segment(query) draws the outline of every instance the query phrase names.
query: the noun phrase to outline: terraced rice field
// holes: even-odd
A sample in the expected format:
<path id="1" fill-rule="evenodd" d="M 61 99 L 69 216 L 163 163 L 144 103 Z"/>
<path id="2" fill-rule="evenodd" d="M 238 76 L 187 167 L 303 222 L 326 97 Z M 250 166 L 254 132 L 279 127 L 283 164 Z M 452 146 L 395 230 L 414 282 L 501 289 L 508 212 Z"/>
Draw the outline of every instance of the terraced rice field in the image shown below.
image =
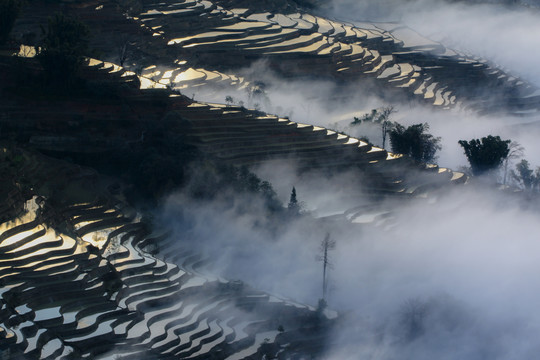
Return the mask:
<path id="1" fill-rule="evenodd" d="M 455 172 L 432 165 L 422 165 L 416 169 L 424 175 L 416 177 L 414 181 L 403 178 L 403 166 L 413 167 L 411 161 L 401 156 L 393 154 L 353 137 L 320 127 L 293 122 L 288 119 L 238 107 L 215 104 L 195 103 L 177 111 L 179 115 L 190 122 L 190 141 L 204 152 L 211 154 L 233 165 L 257 165 L 271 161 L 293 159 L 300 169 L 360 169 L 371 193 L 380 192 L 397 195 L 419 195 L 439 185 L 458 184 L 466 182 L 467 178 L 463 173 Z"/>
<path id="2" fill-rule="evenodd" d="M 144 11 L 134 19 L 164 41 L 185 65 L 178 67 L 164 64 L 160 73 L 142 73 L 157 81 L 181 90 L 207 85 L 211 87 L 217 84 L 243 88 L 247 84 L 233 75 L 236 69 L 248 66 L 258 59 L 265 59 L 271 68 L 288 77 L 307 76 L 328 77 L 345 83 L 358 82 L 369 79 L 388 90 L 394 89 L 394 94 L 440 108 L 470 108 L 482 112 L 505 110 L 516 115 L 539 111 L 540 99 L 534 87 L 514 78 L 487 61 L 460 53 L 423 37 L 405 26 L 392 23 L 345 23 L 299 12 L 286 14 L 263 12 L 234 7 L 234 2 L 186 1 L 168 0 L 159 2 L 144 1 Z M 490 88 L 489 97 L 477 89 Z"/>
<path id="3" fill-rule="evenodd" d="M 486 62 L 445 48 L 397 24 L 344 23 L 298 12 L 284 14 L 260 12 L 234 6 L 234 0 L 222 6 L 206 0 L 170 1 L 143 1 L 144 11 L 131 19 L 164 43 L 176 59 L 166 64 L 143 63 L 141 76 L 110 63 L 92 60 L 87 70 L 143 90 L 133 97 L 155 96 L 189 124 L 187 142 L 229 164 L 250 166 L 293 158 L 300 169 L 357 170 L 365 190 L 369 195 L 423 196 L 440 187 L 468 182 L 466 175 L 433 165 L 415 164 L 403 157 L 342 133 L 241 107 L 189 101 L 168 88 L 184 91 L 206 85 L 245 88 L 252 81 L 234 73 L 237 69 L 264 58 L 272 68 L 287 76 L 324 75 L 345 83 L 370 79 L 386 88 L 439 108 L 473 108 L 480 112 L 504 107 L 514 114 L 539 110 L 540 96 L 537 90 Z M 239 282 L 225 280 L 204 270 L 211 261 L 183 246 L 180 239 L 149 233 L 136 216 L 128 216 L 117 203 L 101 199 L 52 206 L 45 198 L 35 196 L 28 200 L 13 188 L 0 212 L 0 357 L 19 359 L 121 358 L 166 359 L 239 359 L 262 358 L 270 345 L 275 352 L 301 352 L 301 348 L 317 348 L 318 334 L 303 337 L 297 322 L 318 316 L 313 308 L 261 292 Z M 356 207 L 343 215 L 352 223 L 384 223 L 392 214 L 378 208 Z M 60 168 L 45 168 L 34 162 L 20 171 L 28 176 L 60 176 L 68 180 L 75 175 Z M 52 136 L 32 136 L 28 142 L 36 149 L 56 150 Z M 486 99 L 476 91 L 477 86 L 494 86 L 494 93 L 506 94 L 503 103 Z"/>
<path id="4" fill-rule="evenodd" d="M 398 154 L 394 154 L 356 138 L 322 127 L 298 123 L 285 118 L 238 106 L 189 101 L 183 96 L 173 93 L 163 85 L 144 77 L 139 77 L 112 64 L 91 60 L 91 66 L 87 71 L 92 72 L 92 77 L 105 78 L 112 75 L 115 80 L 137 85 L 142 88 L 141 94 L 131 95 L 144 106 L 147 102 L 144 97 L 160 100 L 170 111 L 174 111 L 175 117 L 186 122 L 185 130 L 187 142 L 195 146 L 202 152 L 216 157 L 229 164 L 237 166 L 252 166 L 280 160 L 294 160 L 300 171 L 313 169 L 358 171 L 367 190 L 374 195 L 381 193 L 392 195 L 421 195 L 435 187 L 464 183 L 468 180 L 464 174 L 446 169 L 440 169 L 435 165 L 415 164 L 410 160 Z M 55 150 L 56 143 L 46 136 L 34 137 L 29 140 L 36 149 Z M 95 227 L 95 219 L 90 218 L 76 225 L 76 230 Z M 70 144 L 78 141 L 71 139 L 67 145 L 64 137 L 60 137 L 60 149 L 73 149 Z M 405 177 L 405 169 L 419 172 L 419 176 L 412 180 Z M 113 224 L 118 220 L 116 214 L 112 212 L 107 214 L 109 223 Z M 129 141 L 133 142 L 140 141 L 140 132 L 134 131 Z M 102 143 L 106 144 L 112 141 L 105 138 Z M 150 116 L 148 121 L 159 121 Z M 92 242 L 87 235 L 84 240 Z"/>
<path id="5" fill-rule="evenodd" d="M 225 90 L 233 95 L 235 90 L 243 91 L 258 78 L 239 75 L 260 59 L 272 70 L 287 78 L 306 78 L 328 79 L 340 84 L 362 88 L 374 86 L 397 101 L 413 101 L 442 109 L 469 109 L 482 113 L 506 113 L 523 116 L 537 113 L 540 108 L 538 89 L 484 59 L 456 51 L 428 39 L 399 23 L 344 22 L 313 15 L 300 10 L 277 11 L 261 10 L 256 3 L 249 9 L 239 0 L 143 0 L 141 12 L 125 17 L 112 2 L 96 7 L 89 3 L 84 6 L 72 6 L 72 12 L 96 30 L 96 36 L 92 38 L 92 46 L 107 54 L 109 60 L 118 57 L 118 42 L 123 41 L 129 45 L 130 55 L 126 61 L 131 69 L 163 86 L 168 86 L 190 95 L 204 89 L 205 93 L 220 93 Z M 47 10 L 38 6 L 35 13 L 29 13 L 20 25 L 37 27 L 46 21 Z"/>
<path id="6" fill-rule="evenodd" d="M 275 343 L 277 336 L 286 336 L 286 332 L 278 333 L 275 318 L 284 312 L 307 317 L 314 312 L 312 308 L 270 296 L 239 283 L 203 276 L 198 271 L 204 262 L 199 256 L 184 249 L 179 251 L 178 239 L 146 234 L 140 223 L 124 216 L 118 209 L 103 202 L 73 204 L 63 207 L 56 216 L 62 218 L 71 230 L 69 235 L 56 231 L 44 222 L 47 204 L 35 196 L 25 204 L 26 214 L 0 224 L 0 273 L 2 284 L 0 295 L 0 353 L 7 358 L 41 359 L 100 358 L 131 359 L 135 357 L 147 359 L 207 359 L 210 353 L 219 358 L 242 359 L 257 354 L 263 344 Z M 159 247 L 162 256 L 153 256 L 142 249 L 150 245 Z"/>
<path id="7" fill-rule="evenodd" d="M 2 355 L 15 359 L 121 358 L 170 359 L 184 358 L 207 359 L 209 355 L 225 359 L 261 358 L 266 351 L 299 353 L 320 346 L 321 334 L 302 335 L 298 324 L 318 316 L 313 308 L 275 297 L 238 282 L 226 280 L 208 273 L 203 269 L 214 260 L 206 259 L 182 245 L 181 239 L 148 233 L 135 215 L 126 215 L 119 203 L 103 199 L 54 205 L 43 197 L 35 196 L 25 202 L 15 190 L 0 222 L 0 350 Z M 162 98 L 183 119 L 189 122 L 188 139 L 203 151 L 234 165 L 252 165 L 293 157 L 303 168 L 356 168 L 361 172 L 371 194 L 422 196 L 437 187 L 466 182 L 466 175 L 424 164 L 417 169 L 422 175 L 411 180 L 404 177 L 403 167 L 412 167 L 407 159 L 341 133 L 240 107 L 186 101 L 177 94 L 151 87 L 141 93 Z M 24 162 L 18 172 L 28 178 L 58 179 L 60 187 L 84 175 L 67 166 L 51 166 L 37 160 Z M 107 63 L 93 62 L 90 70 L 128 82 L 143 82 L 135 76 Z M 387 214 L 358 208 L 346 213 L 348 220 L 359 223 L 382 221 Z M 279 325 L 284 325 L 285 332 L 277 331 Z"/>

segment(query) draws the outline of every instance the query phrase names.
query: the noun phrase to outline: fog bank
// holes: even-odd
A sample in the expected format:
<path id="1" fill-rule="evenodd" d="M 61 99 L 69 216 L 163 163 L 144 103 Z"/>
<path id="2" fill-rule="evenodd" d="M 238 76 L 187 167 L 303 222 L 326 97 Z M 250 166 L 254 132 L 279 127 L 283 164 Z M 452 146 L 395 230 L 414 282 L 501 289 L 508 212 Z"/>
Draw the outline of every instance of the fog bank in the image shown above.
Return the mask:
<path id="1" fill-rule="evenodd" d="M 521 77 L 540 87 L 540 69 L 536 60 L 540 54 L 540 39 L 537 35 L 540 31 L 540 11 L 523 7 L 509 7 L 496 4 L 473 4 L 465 2 L 455 2 L 419 0 L 404 1 L 392 0 L 379 1 L 371 0 L 359 2 L 351 0 L 332 0 L 320 9 L 320 13 L 332 16 L 337 19 L 353 21 L 399 22 L 415 30 L 429 39 L 440 42 L 445 46 L 487 59 L 507 69 L 510 73 Z"/>
<path id="2" fill-rule="evenodd" d="M 359 353 L 369 358 L 393 359 L 400 354 L 406 354 L 405 358 L 424 359 L 529 359 L 534 352 L 539 350 L 540 318 L 537 302 L 540 297 L 540 283 L 535 279 L 540 270 L 540 253 L 538 212 L 524 207 L 517 197 L 488 189 L 460 187 L 427 199 L 419 199 L 405 203 L 383 202 L 373 209 L 391 210 L 391 218 L 383 223 L 361 224 L 349 223 L 343 220 L 325 221 L 305 217 L 289 223 L 275 224 L 280 230 L 277 236 L 271 236 L 259 226 L 268 219 L 262 209 L 239 215 L 236 211 L 248 198 L 237 197 L 234 205 L 217 203 L 190 203 L 180 194 L 170 196 L 162 217 L 168 226 L 172 227 L 180 245 L 200 252 L 212 260 L 208 271 L 230 279 L 239 279 L 257 288 L 314 306 L 321 295 L 322 264 L 316 261 L 320 243 L 328 231 L 338 245 L 330 254 L 333 267 L 330 271 L 329 302 L 331 308 L 348 313 L 347 318 L 354 319 L 333 336 L 341 346 L 330 350 L 329 359 L 356 359 Z M 275 177 L 283 180 L 275 185 L 278 190 L 295 184 L 298 190 L 298 198 L 309 208 L 312 201 L 322 207 L 325 201 L 331 204 L 336 191 L 340 196 L 362 184 L 345 177 L 343 182 L 333 178 L 337 187 L 328 187 L 326 182 L 313 177 L 308 186 L 290 183 L 300 179 L 283 167 Z M 344 344 L 353 343 L 350 349 Z M 366 209 L 371 205 L 364 202 Z"/>

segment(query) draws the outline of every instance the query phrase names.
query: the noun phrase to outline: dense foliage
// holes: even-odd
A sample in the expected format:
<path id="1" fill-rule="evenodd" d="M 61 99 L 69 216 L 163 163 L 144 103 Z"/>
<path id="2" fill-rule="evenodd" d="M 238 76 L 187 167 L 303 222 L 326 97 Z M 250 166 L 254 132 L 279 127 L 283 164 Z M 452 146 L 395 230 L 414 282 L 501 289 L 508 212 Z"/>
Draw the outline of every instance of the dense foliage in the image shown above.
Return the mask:
<path id="1" fill-rule="evenodd" d="M 530 165 L 528 161 L 522 158 L 521 162 L 516 165 L 516 171 L 512 171 L 512 176 L 517 183 L 526 191 L 531 191 L 529 192 L 537 191 L 540 184 L 540 168 L 536 168 L 536 172 L 532 169 L 530 169 Z"/>
<path id="2" fill-rule="evenodd" d="M 499 167 L 508 155 L 510 150 L 509 147 L 511 140 L 503 140 L 498 136 L 490 135 L 481 139 L 473 139 L 469 141 L 461 140 L 458 142 L 463 148 L 466 156 L 471 166 L 472 171 L 474 175 L 480 175 Z"/>
<path id="3" fill-rule="evenodd" d="M 189 196 L 195 199 L 203 201 L 220 199 L 222 203 L 230 203 L 231 206 L 242 205 L 236 208 L 238 212 L 249 212 L 247 206 L 249 202 L 255 202 L 261 201 L 264 208 L 269 214 L 281 212 L 284 208 L 270 183 L 262 180 L 253 173 L 246 166 L 239 167 L 223 164 L 222 161 L 209 158 L 201 159 L 193 163 L 187 174 L 189 181 L 185 189 Z M 251 196 L 248 202 L 238 202 L 234 199 L 241 194 L 245 194 Z"/>
<path id="4" fill-rule="evenodd" d="M 393 152 L 407 155 L 419 162 L 429 162 L 434 160 L 436 152 L 441 149 L 440 141 L 441 137 L 435 137 L 427 132 L 429 129 L 428 123 L 412 125 L 406 128 L 402 125 L 396 123 L 389 132 Z"/>

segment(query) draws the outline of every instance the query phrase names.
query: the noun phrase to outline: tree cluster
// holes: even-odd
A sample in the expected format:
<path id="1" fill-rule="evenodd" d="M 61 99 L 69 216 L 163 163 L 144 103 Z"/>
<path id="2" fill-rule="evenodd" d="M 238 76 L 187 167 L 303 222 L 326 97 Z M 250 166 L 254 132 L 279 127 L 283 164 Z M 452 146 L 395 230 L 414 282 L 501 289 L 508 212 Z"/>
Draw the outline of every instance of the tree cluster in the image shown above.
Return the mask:
<path id="1" fill-rule="evenodd" d="M 225 164 L 221 161 L 210 158 L 199 158 L 196 162 L 192 162 L 192 166 L 188 169 L 188 179 L 186 191 L 192 198 L 203 201 L 211 201 L 219 199 L 224 203 L 230 203 L 231 206 L 236 205 L 235 198 L 238 194 L 246 194 L 253 196 L 252 200 L 260 200 L 268 214 L 276 214 L 282 212 L 284 208 L 273 188 L 269 182 L 261 180 L 258 176 L 250 171 L 246 166 L 238 167 Z M 242 206 L 236 209 L 240 212 L 246 212 L 250 210 Z"/>
<path id="2" fill-rule="evenodd" d="M 440 141 L 441 137 L 435 137 L 427 132 L 430 126 L 426 123 L 422 124 L 416 124 L 406 127 L 396 122 L 390 121 L 390 116 L 397 111 L 391 106 L 372 110 L 371 113 L 367 113 L 360 117 L 354 117 L 354 121 L 350 123 L 352 126 L 364 124 L 379 124 L 382 138 L 382 147 L 385 148 L 387 135 L 390 137 L 392 151 L 396 153 L 403 154 L 408 156 L 419 162 L 430 162 L 435 160 L 437 151 L 441 149 Z"/>
<path id="3" fill-rule="evenodd" d="M 510 161 L 518 158 L 523 155 L 524 149 L 519 143 L 509 140 L 503 140 L 498 136 L 490 135 L 481 139 L 473 139 L 469 141 L 461 140 L 458 143 L 464 148 L 465 154 L 470 164 L 473 175 L 481 175 L 495 171 L 504 163 L 503 174 L 503 184 L 506 185 L 507 181 L 508 166 Z M 510 170 L 510 179 L 514 185 L 529 193 L 536 193 L 540 192 L 540 166 L 535 170 L 530 168 L 529 162 L 522 158 L 521 161 L 515 165 L 515 170 Z"/>
<path id="4" fill-rule="evenodd" d="M 270 100 L 266 92 L 267 85 L 262 81 L 255 81 L 247 87 L 246 86 L 246 90 L 248 97 L 248 106 L 253 106 L 257 110 L 261 110 L 261 104 L 268 108 L 270 104 Z"/>
<path id="5" fill-rule="evenodd" d="M 396 123 L 389 132 L 393 152 L 407 155 L 419 162 L 429 162 L 434 160 L 436 152 L 442 148 L 440 144 L 441 138 L 439 137 L 435 137 L 426 131 L 430 129 L 428 123 L 412 125 L 406 128 L 400 124 Z"/>
<path id="6" fill-rule="evenodd" d="M 458 142 L 463 148 L 466 156 L 471 166 L 472 173 L 475 175 L 480 175 L 498 168 L 507 157 L 510 151 L 509 146 L 512 140 L 503 140 L 498 136 L 490 135 L 481 139 L 473 139 L 469 141 L 461 140 Z"/>
<path id="7" fill-rule="evenodd" d="M 101 154 L 69 154 L 72 160 L 83 165 L 92 167 L 105 174 L 121 178 L 125 183 L 131 185 L 126 194 L 132 203 L 155 203 L 164 195 L 185 185 L 189 179 L 189 166 L 194 162 L 200 159 L 201 155 L 194 146 L 187 143 L 185 138 L 190 125 L 174 112 L 170 112 L 159 121 L 136 123 L 130 123 L 119 121 L 112 123 L 109 129 L 106 124 L 101 124 L 104 130 L 110 133 L 114 131 L 129 131 L 123 127 L 130 126 L 133 133 L 140 134 L 139 138 L 133 141 L 126 141 L 120 136 L 118 140 L 118 147 L 108 152 L 106 162 Z M 81 128 L 79 136 L 83 137 L 87 128 Z"/>
<path id="8" fill-rule="evenodd" d="M 540 167 L 537 167 L 536 170 L 530 169 L 530 165 L 528 161 L 523 158 L 516 166 L 516 170 L 511 170 L 511 175 L 512 177 L 524 191 L 531 192 L 540 192 Z"/>

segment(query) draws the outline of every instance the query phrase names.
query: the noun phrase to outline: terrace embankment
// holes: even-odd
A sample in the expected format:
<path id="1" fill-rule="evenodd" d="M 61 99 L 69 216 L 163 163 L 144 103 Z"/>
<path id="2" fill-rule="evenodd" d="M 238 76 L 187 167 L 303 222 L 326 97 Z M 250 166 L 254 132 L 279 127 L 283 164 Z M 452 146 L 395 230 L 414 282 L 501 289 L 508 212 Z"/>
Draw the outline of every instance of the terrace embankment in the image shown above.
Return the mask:
<path id="1" fill-rule="evenodd" d="M 84 75 L 90 80 L 110 89 L 106 96 L 83 93 L 78 98 L 48 97 L 6 94 L 6 101 L 0 107 L 4 115 L 2 137 L 17 139 L 20 143 L 50 154 L 73 157 L 77 154 L 98 154 L 98 158 L 108 153 L 109 159 L 132 157 L 140 153 L 144 158 L 150 150 L 159 152 L 161 148 L 187 149 L 195 148 L 201 153 L 235 166 L 252 166 L 275 160 L 290 160 L 298 164 L 300 170 L 320 169 L 329 172 L 342 171 L 358 171 L 359 178 L 368 192 L 401 195 L 419 195 L 433 188 L 466 181 L 466 176 L 433 165 L 417 164 L 410 160 L 350 136 L 320 127 L 293 122 L 288 119 L 241 107 L 195 102 L 168 89 L 143 88 L 145 83 L 156 84 L 112 64 L 92 60 Z M 173 167 L 185 165 L 181 162 L 168 164 Z M 172 152 L 179 160 L 182 152 Z"/>
<path id="2" fill-rule="evenodd" d="M 91 27 L 93 34 L 91 46 L 102 53 L 103 57 L 138 71 L 160 83 L 191 94 L 206 89 L 209 93 L 216 89 L 245 90 L 256 78 L 245 79 L 238 71 L 262 60 L 279 74 L 289 78 L 324 78 L 361 90 L 369 87 L 386 99 L 412 101 L 443 109 L 470 109 L 483 113 L 503 112 L 521 116 L 537 113 L 540 108 L 540 94 L 538 89 L 483 59 L 461 53 L 425 38 L 406 26 L 396 23 L 342 22 L 313 15 L 300 8 L 289 7 L 247 6 L 239 1 L 177 0 L 154 1 L 144 0 L 126 17 L 115 1 L 89 1 L 65 2 L 62 10 L 77 16 Z M 21 41 L 39 33 L 38 29 L 54 11 L 48 2 L 37 2 L 35 6 L 26 8 L 14 31 L 20 35 Z M 350 91 L 340 95 L 347 97 Z"/>
<path id="3" fill-rule="evenodd" d="M 70 164 L 23 151 L 4 148 L 3 157 L 19 157 L 16 167 L 3 168 L 5 174 L 24 174 L 30 198 L 22 201 L 23 210 L 2 220 L 0 227 L 0 276 L 2 287 L 0 296 L 0 354 L 11 359 L 94 359 L 113 354 L 117 358 L 173 359 L 180 358 L 206 359 L 211 358 L 242 359 L 252 357 L 273 356 L 277 353 L 302 354 L 317 352 L 328 328 L 334 321 L 310 307 L 269 295 L 251 288 L 243 283 L 205 275 L 201 268 L 213 259 L 204 260 L 182 245 L 182 239 L 150 233 L 146 224 L 119 200 L 100 188 L 89 189 L 88 182 L 99 184 L 96 174 Z M 63 181 L 69 183 L 69 188 L 57 185 Z M 152 255 L 144 249 L 152 249 Z"/>

